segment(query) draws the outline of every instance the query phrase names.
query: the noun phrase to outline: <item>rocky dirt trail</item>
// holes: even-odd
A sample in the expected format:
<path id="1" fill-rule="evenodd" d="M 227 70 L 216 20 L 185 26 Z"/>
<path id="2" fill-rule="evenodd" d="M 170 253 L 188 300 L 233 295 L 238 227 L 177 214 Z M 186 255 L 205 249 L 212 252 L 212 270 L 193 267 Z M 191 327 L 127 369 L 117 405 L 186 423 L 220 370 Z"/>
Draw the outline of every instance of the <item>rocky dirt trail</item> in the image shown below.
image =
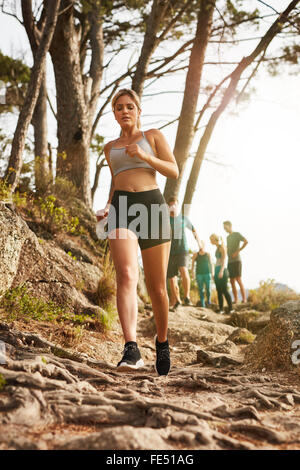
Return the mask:
<path id="1" fill-rule="evenodd" d="M 248 369 L 243 360 L 246 345 L 233 341 L 237 327 L 229 325 L 225 315 L 221 317 L 210 310 L 191 307 L 180 307 L 177 312 L 170 312 L 169 333 L 173 366 L 168 377 L 157 377 L 153 367 L 155 352 L 153 343 L 154 323 L 151 309 L 139 314 L 138 333 L 139 343 L 146 366 L 137 372 L 118 374 L 114 368 L 122 353 L 122 338 L 118 323 L 108 337 L 95 333 L 88 332 L 77 349 L 63 349 L 32 328 L 0 323 L 0 337 L 6 348 L 6 363 L 0 366 L 0 449 L 120 449 L 124 450 L 147 449 L 156 450 L 167 449 L 226 449 L 235 450 L 270 449 L 300 449 L 300 393 L 299 372 L 268 372 L 264 369 L 255 371 Z"/>

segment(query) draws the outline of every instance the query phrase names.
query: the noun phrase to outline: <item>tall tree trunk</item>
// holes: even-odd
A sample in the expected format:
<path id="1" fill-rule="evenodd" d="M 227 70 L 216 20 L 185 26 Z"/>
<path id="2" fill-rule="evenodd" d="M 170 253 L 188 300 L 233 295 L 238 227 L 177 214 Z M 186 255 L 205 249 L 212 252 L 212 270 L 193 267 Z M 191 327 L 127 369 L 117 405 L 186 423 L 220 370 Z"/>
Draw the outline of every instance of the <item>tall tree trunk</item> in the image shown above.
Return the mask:
<path id="1" fill-rule="evenodd" d="M 212 19 L 215 6 L 216 0 L 202 0 L 198 15 L 197 27 L 196 34 L 191 53 L 189 62 L 189 66 L 186 81 L 183 101 L 179 120 L 174 149 L 174 153 L 179 169 L 179 176 L 177 180 L 172 179 L 168 179 L 165 186 L 164 195 L 167 201 L 172 196 L 177 196 L 180 188 L 184 170 L 194 135 L 194 122 L 200 87 L 201 77 L 206 49 L 211 32 Z"/>
<path id="2" fill-rule="evenodd" d="M 100 94 L 100 88 L 102 80 L 103 69 L 104 47 L 102 18 L 96 4 L 88 16 L 89 22 L 91 26 L 89 35 L 92 52 L 92 54 L 89 75 L 92 83 L 90 88 L 91 90 L 89 98 L 89 123 L 90 141 L 92 137 L 92 133 L 93 121 Z"/>
<path id="3" fill-rule="evenodd" d="M 90 31 L 90 39 L 92 51 L 92 56 L 89 76 L 82 77 L 80 58 L 80 38 L 74 20 L 73 0 L 62 0 L 62 8 L 64 13 L 60 15 L 50 50 L 55 76 L 57 96 L 57 102 L 58 150 L 56 167 L 58 176 L 67 178 L 74 183 L 78 189 L 80 198 L 90 207 L 92 203 L 90 179 L 90 161 L 89 150 L 91 135 L 92 122 L 98 99 L 102 75 L 103 45 L 102 20 L 100 16 L 98 2 L 94 3 L 95 9 L 89 17 L 91 26 Z"/>
<path id="4" fill-rule="evenodd" d="M 88 118 L 87 108 L 85 100 L 84 87 L 80 66 L 79 41 L 74 22 L 72 0 L 62 0 L 62 9 L 64 13 L 59 16 L 50 51 L 53 64 L 56 84 L 57 104 L 58 147 L 56 169 L 57 176 L 69 178 L 79 190 L 81 198 L 89 206 L 91 205 L 90 186 L 89 147 Z"/>
<path id="5" fill-rule="evenodd" d="M 43 76 L 39 94 L 32 120 L 32 124 L 34 129 L 35 161 L 34 169 L 35 179 L 35 187 L 38 192 L 43 192 L 47 186 L 48 182 L 52 178 L 47 151 L 48 142 L 47 133 L 47 98 L 46 75 L 46 63 L 43 72 Z M 41 31 L 44 26 L 44 16 L 45 10 L 42 11 L 40 19 L 37 23 L 34 19 L 32 9 L 32 0 L 22 0 L 22 10 L 23 22 L 32 51 L 33 57 L 36 55 L 41 37 Z"/>
<path id="6" fill-rule="evenodd" d="M 144 36 L 144 40 L 136 70 L 132 82 L 132 89 L 141 97 L 147 72 L 151 57 L 158 44 L 157 38 L 157 34 L 160 28 L 161 23 L 165 15 L 168 4 L 168 0 L 153 0 L 152 7 L 150 14 L 147 21 L 146 27 L 146 31 Z"/>
<path id="7" fill-rule="evenodd" d="M 43 77 L 43 71 L 45 66 L 46 56 L 49 49 L 55 28 L 58 16 L 58 11 L 61 0 L 45 0 L 46 16 L 46 20 L 41 39 L 34 60 L 34 64 L 32 69 L 24 104 L 20 112 L 17 125 L 12 144 L 11 152 L 5 177 L 12 193 L 14 191 L 18 183 L 19 178 L 22 165 L 22 154 L 24 149 L 26 134 L 33 115 Z"/>
<path id="8" fill-rule="evenodd" d="M 248 56 L 243 58 L 231 75 L 230 82 L 224 94 L 220 104 L 211 116 L 200 141 L 187 184 L 183 203 L 184 213 L 188 215 L 190 207 L 195 190 L 201 166 L 205 155 L 206 149 L 216 124 L 220 116 L 224 111 L 233 97 L 238 85 L 241 76 L 245 70 L 261 53 L 266 51 L 267 48 L 273 39 L 282 29 L 282 25 L 287 21 L 290 13 L 296 6 L 299 0 L 294 0 L 289 5 L 284 12 L 279 15 L 279 16 L 266 33 L 252 53 Z"/>
<path id="9" fill-rule="evenodd" d="M 44 192 L 48 184 L 52 179 L 52 175 L 50 167 L 48 154 L 47 109 L 47 98 L 46 75 L 44 72 L 39 94 L 32 120 L 34 130 L 35 160 L 34 164 L 35 186 L 37 192 Z"/>

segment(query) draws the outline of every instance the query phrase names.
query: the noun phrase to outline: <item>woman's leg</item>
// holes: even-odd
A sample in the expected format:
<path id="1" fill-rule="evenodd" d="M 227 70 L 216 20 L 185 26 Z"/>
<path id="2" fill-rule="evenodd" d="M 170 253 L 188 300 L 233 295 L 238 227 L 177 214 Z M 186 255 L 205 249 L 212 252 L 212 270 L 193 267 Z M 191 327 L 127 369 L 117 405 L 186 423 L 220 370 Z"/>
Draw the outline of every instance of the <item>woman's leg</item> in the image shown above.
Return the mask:
<path id="1" fill-rule="evenodd" d="M 201 307 L 205 307 L 204 293 L 203 284 L 203 275 L 197 273 L 196 278 L 198 286 L 199 293 L 201 305 Z"/>
<path id="2" fill-rule="evenodd" d="M 231 296 L 228 290 L 228 273 L 226 269 L 225 268 L 224 273 L 222 280 L 222 291 L 225 298 L 227 302 L 229 310 L 232 310 L 232 301 Z"/>
<path id="3" fill-rule="evenodd" d="M 223 310 L 223 301 L 222 284 L 222 280 L 219 278 L 218 277 L 219 271 L 217 271 L 214 278 L 217 291 L 219 308 L 221 310 Z"/>
<path id="4" fill-rule="evenodd" d="M 210 284 L 210 274 L 206 274 L 205 277 L 206 296 L 207 300 L 207 304 L 209 305 L 210 303 L 210 297 L 211 293 Z"/>
<path id="5" fill-rule="evenodd" d="M 137 254 L 138 244 L 137 238 L 133 232 L 123 228 L 119 228 L 109 234 L 109 245 L 116 272 L 117 290 L 117 306 L 119 317 L 123 332 L 125 343 L 132 341 L 136 342 L 137 306 L 137 286 L 139 274 Z"/>
<path id="6" fill-rule="evenodd" d="M 180 293 L 179 289 L 177 276 L 175 276 L 169 279 L 169 282 L 171 294 L 170 304 L 174 306 L 177 302 L 180 303 Z"/>
<path id="7" fill-rule="evenodd" d="M 182 281 L 182 285 L 184 293 L 184 298 L 190 298 L 190 277 L 189 273 L 188 268 L 184 266 L 180 266 L 179 269 Z"/>
<path id="8" fill-rule="evenodd" d="M 166 242 L 143 250 L 141 251 L 142 255 L 145 279 L 148 292 L 151 299 L 154 317 L 157 330 L 157 338 L 160 343 L 167 341 L 169 302 L 166 284 L 166 277 L 170 248 L 170 242 Z"/>

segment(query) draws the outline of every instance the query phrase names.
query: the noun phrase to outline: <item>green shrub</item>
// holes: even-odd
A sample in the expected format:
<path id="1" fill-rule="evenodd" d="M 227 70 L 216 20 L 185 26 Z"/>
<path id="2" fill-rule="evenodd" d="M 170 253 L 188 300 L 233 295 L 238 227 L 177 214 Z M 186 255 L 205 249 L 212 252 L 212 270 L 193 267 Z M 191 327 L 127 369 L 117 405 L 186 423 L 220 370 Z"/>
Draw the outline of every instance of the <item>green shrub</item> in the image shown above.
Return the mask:
<path id="1" fill-rule="evenodd" d="M 12 202 L 12 198 L 11 194 L 10 187 L 7 183 L 7 179 L 0 179 L 0 201 L 7 202 Z"/>
<path id="2" fill-rule="evenodd" d="M 0 390 L 6 385 L 6 381 L 2 374 L 0 374 Z"/>
<path id="3" fill-rule="evenodd" d="M 115 274 L 114 267 L 109 255 L 108 253 L 104 255 L 103 264 L 103 272 L 102 276 L 99 281 L 98 286 L 96 297 L 97 297 L 97 302 L 99 306 L 107 310 L 107 309 L 112 302 L 114 298 L 116 293 Z"/>
<path id="4" fill-rule="evenodd" d="M 67 201 L 67 202 L 71 199 L 78 197 L 78 190 L 74 184 L 69 180 L 65 178 L 61 177 L 56 177 L 54 187 L 53 185 L 52 191 L 54 195 L 58 198 L 63 201 Z"/>
<path id="5" fill-rule="evenodd" d="M 42 223 L 45 228 L 51 233 L 63 232 L 70 233 L 74 234 L 78 228 L 79 222 L 78 217 L 74 217 L 70 216 L 68 210 L 61 206 L 57 206 L 56 197 L 51 195 L 44 197 L 40 197 L 34 202 L 39 212 L 39 216 Z"/>
<path id="6" fill-rule="evenodd" d="M 72 312 L 70 312 L 66 306 L 60 306 L 51 301 L 46 301 L 36 297 L 29 293 L 25 285 L 21 285 L 6 291 L 0 300 L 0 308 L 3 308 L 7 315 L 9 321 L 18 320 L 28 320 L 32 319 L 40 321 L 47 321 L 70 322 L 73 324 L 82 324 L 91 319 L 91 316 L 85 315 L 76 315 Z"/>
<path id="7" fill-rule="evenodd" d="M 261 281 L 259 284 L 259 288 L 250 290 L 248 298 L 248 302 L 252 304 L 253 307 L 261 311 L 268 311 L 277 308 L 285 302 L 291 300 L 300 300 L 300 295 L 290 289 L 286 288 L 285 290 L 279 290 L 273 278 L 266 281 Z"/>

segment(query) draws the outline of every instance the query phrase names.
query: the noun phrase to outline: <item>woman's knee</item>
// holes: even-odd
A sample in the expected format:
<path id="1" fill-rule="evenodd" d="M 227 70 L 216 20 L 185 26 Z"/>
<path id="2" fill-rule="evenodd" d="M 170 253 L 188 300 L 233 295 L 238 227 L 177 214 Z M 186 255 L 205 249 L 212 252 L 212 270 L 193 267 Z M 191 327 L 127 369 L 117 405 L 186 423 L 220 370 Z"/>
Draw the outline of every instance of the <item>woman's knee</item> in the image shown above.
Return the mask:
<path id="1" fill-rule="evenodd" d="M 152 298 L 153 295 L 154 297 L 159 299 L 163 299 L 168 297 L 167 290 L 165 284 L 155 284 L 148 287 L 149 293 L 149 294 Z"/>
<path id="2" fill-rule="evenodd" d="M 136 268 L 128 266 L 123 266 L 116 269 L 116 275 L 117 283 L 123 285 L 127 285 L 138 284 L 139 274 Z"/>

